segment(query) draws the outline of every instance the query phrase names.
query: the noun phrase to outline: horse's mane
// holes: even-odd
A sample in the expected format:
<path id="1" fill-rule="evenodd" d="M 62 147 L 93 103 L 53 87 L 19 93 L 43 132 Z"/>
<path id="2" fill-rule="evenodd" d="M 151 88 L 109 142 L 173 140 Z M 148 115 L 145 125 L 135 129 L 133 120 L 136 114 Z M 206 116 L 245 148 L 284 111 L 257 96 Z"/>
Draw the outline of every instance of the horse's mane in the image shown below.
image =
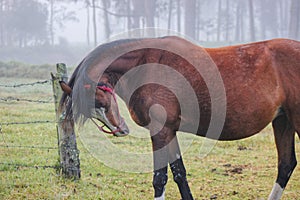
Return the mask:
<path id="1" fill-rule="evenodd" d="M 97 83 L 88 76 L 88 72 L 90 68 L 96 65 L 109 56 L 108 54 L 114 49 L 127 44 L 136 42 L 142 39 L 122 39 L 100 45 L 90 52 L 80 63 L 76 68 L 73 73 L 69 80 L 68 85 L 72 90 L 72 94 L 70 95 L 63 93 L 60 103 L 60 110 L 65 110 L 66 118 L 74 118 L 75 121 L 83 124 L 87 119 L 91 117 L 91 113 L 90 108 L 94 106 L 94 96 Z M 102 74 L 108 66 L 104 66 L 103 69 L 97 68 L 100 72 L 98 73 Z M 92 86 L 90 90 L 84 89 L 84 86 L 88 84 Z"/>

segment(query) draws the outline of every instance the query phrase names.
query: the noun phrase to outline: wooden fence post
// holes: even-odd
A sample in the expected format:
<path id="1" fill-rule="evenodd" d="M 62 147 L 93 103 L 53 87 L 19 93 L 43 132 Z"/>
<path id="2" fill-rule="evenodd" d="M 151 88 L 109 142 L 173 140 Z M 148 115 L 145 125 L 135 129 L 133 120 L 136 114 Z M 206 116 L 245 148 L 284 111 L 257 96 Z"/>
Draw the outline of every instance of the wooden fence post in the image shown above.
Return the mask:
<path id="1" fill-rule="evenodd" d="M 76 136 L 74 129 L 74 121 L 72 117 L 66 118 L 63 107 L 61 111 L 59 108 L 60 100 L 63 92 L 62 91 L 59 82 L 60 80 L 67 82 L 67 69 L 65 64 L 60 63 L 56 65 L 57 72 L 54 76 L 51 72 L 55 105 L 57 128 L 58 143 L 60 160 L 60 164 L 62 175 L 68 178 L 79 179 L 80 177 L 80 169 L 79 150 L 77 149 Z"/>

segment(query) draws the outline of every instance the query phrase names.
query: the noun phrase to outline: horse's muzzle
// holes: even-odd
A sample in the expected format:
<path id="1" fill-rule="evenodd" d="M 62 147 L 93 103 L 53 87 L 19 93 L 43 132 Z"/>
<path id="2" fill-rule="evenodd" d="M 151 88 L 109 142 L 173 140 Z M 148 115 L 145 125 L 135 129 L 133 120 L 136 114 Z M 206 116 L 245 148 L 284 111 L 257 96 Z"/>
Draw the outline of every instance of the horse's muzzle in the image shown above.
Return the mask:
<path id="1" fill-rule="evenodd" d="M 114 126 L 108 119 L 106 116 L 105 112 L 105 108 L 101 107 L 102 108 L 96 108 L 94 114 L 93 112 L 92 117 L 102 122 L 110 131 L 107 131 L 103 129 L 103 127 L 98 126 L 99 129 L 104 132 L 109 134 L 113 134 L 114 136 L 121 137 L 125 136 L 129 134 L 129 129 L 125 121 L 121 116 L 119 122 L 120 123 L 118 126 Z"/>
<path id="2" fill-rule="evenodd" d="M 120 137 L 128 135 L 130 132 L 128 127 L 123 118 L 120 119 L 120 124 L 118 128 L 120 130 L 114 134 L 115 136 Z"/>

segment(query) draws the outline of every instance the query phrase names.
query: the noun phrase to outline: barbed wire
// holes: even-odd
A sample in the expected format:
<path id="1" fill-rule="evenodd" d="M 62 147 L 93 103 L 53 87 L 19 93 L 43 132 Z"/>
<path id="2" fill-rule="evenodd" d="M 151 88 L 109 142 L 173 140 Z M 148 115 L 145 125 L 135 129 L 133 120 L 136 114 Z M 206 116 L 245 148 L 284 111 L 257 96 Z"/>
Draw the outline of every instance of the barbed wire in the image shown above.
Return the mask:
<path id="1" fill-rule="evenodd" d="M 51 82 L 51 79 L 46 80 L 38 81 L 30 83 L 25 83 L 10 85 L 0 84 L 0 87 L 14 88 L 26 86 L 32 86 L 40 84 L 46 84 Z"/>
<path id="2" fill-rule="evenodd" d="M 8 145 L 4 137 L 3 130 L 3 126 L 18 125 L 39 124 L 57 123 L 56 122 L 56 120 L 39 120 L 35 121 L 13 122 L 0 122 L 0 135 L 2 135 L 3 145 L 0 145 L 0 148 L 7 148 L 8 150 L 14 148 L 35 149 L 54 150 L 58 150 L 58 147 L 38 146 L 13 145 Z M 21 163 L 14 163 L 12 159 L 11 161 L 7 162 L 0 162 L 0 165 L 10 166 L 16 168 L 16 169 L 23 168 L 48 169 L 54 169 L 59 170 L 61 166 L 57 165 L 38 165 L 33 164 L 33 165 Z M 54 103 L 53 99 L 45 100 L 41 100 L 22 98 L 7 96 L 9 97 L 0 97 L 0 101 L 8 102 L 15 101 L 20 102 L 20 101 L 24 102 L 41 103 Z M 0 87 L 11 88 L 18 88 L 28 86 L 42 85 L 46 84 L 51 83 L 51 79 L 47 79 L 49 80 L 42 80 L 34 82 L 29 83 L 11 84 L 0 84 Z"/>
<path id="3" fill-rule="evenodd" d="M 48 103 L 52 103 L 55 101 L 51 100 L 37 100 L 22 98 L 11 97 L 7 97 L 5 98 L 0 98 L 0 101 L 8 102 L 13 101 L 21 101 L 25 102 L 38 103 L 46 103 L 44 104 Z"/>
<path id="4" fill-rule="evenodd" d="M 56 165 L 29 165 L 25 164 L 13 163 L 0 162 L 0 165 L 12 166 L 18 169 L 18 168 L 22 167 L 23 168 L 31 168 L 40 169 L 38 168 L 47 169 L 58 169 L 56 170 L 60 169 L 60 166 Z"/>
<path id="5" fill-rule="evenodd" d="M 56 121 L 54 120 L 43 120 L 45 121 L 40 120 L 38 121 L 29 121 L 25 122 L 27 121 L 23 122 L 4 122 L 0 123 L 0 134 L 1 132 L 1 126 L 17 125 L 33 124 L 41 124 L 52 123 L 56 123 Z"/>
<path id="6" fill-rule="evenodd" d="M 1 147 L 4 148 L 17 148 L 32 149 L 38 149 L 53 150 L 57 150 L 58 148 L 59 147 L 54 147 L 38 146 L 30 146 L 14 145 L 8 145 L 4 144 L 6 145 L 0 145 L 0 149 Z"/>
<path id="7" fill-rule="evenodd" d="M 35 122 L 23 122 L 1 123 L 0 125 L 0 135 L 2 135 L 2 139 L 4 143 L 4 145 L 0 145 L 0 147 L 3 147 L 8 149 L 11 148 L 17 148 L 36 149 L 42 149 L 51 150 L 58 149 L 58 147 L 54 147 L 36 146 L 31 146 L 13 145 L 8 145 L 5 139 L 2 131 L 2 127 L 1 125 L 22 124 L 27 123 L 25 124 L 31 123 L 35 123 L 39 122 L 47 123 L 52 121 L 37 121 Z M 58 165 L 30 165 L 26 164 L 14 163 L 11 161 L 11 163 L 5 162 L 0 162 L 0 166 L 1 165 L 11 166 L 17 169 L 22 168 L 30 168 L 41 169 L 39 168 L 46 169 L 52 169 L 59 170 L 61 167 Z"/>

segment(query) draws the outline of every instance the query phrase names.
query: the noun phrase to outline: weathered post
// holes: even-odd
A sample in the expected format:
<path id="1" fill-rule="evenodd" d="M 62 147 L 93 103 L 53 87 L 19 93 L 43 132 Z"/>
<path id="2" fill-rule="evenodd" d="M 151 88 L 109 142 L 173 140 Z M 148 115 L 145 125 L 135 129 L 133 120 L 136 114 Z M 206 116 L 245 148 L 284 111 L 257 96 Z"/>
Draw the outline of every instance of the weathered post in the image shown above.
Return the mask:
<path id="1" fill-rule="evenodd" d="M 76 136 L 74 129 L 74 121 L 72 117 L 66 117 L 65 114 L 64 107 L 61 109 L 59 109 L 60 100 L 62 96 L 62 91 L 60 86 L 59 81 L 67 82 L 67 69 L 65 64 L 61 63 L 56 64 L 57 72 L 54 76 L 51 72 L 54 97 L 56 115 L 58 143 L 60 160 L 61 171 L 64 177 L 78 179 L 80 178 L 80 169 L 79 150 L 77 149 Z"/>

